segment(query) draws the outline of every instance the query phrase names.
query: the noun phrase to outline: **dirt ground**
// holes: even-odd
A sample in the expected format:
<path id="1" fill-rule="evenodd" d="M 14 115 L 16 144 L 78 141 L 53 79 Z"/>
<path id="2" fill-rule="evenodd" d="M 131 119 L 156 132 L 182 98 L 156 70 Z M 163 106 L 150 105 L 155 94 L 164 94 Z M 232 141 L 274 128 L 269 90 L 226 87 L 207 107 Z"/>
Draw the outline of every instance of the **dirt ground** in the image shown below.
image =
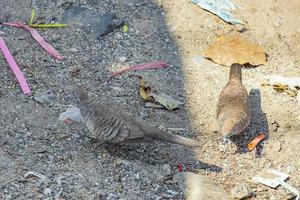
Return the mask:
<path id="1" fill-rule="evenodd" d="M 268 60 L 265 65 L 243 70 L 243 82 L 249 92 L 253 118 L 243 137 L 234 138 L 227 151 L 221 143 L 222 137 L 217 131 L 215 115 L 216 105 L 220 90 L 227 82 L 229 69 L 206 60 L 197 63 L 193 61 L 219 34 L 241 30 L 244 26 L 233 26 L 224 22 L 217 17 L 186 0 L 167 1 L 163 0 L 57 0 L 53 1 L 1 0 L 0 21 L 27 21 L 34 7 L 40 23 L 60 22 L 64 12 L 70 5 L 81 5 L 92 10 L 101 12 L 112 11 L 125 20 L 129 27 L 128 33 L 124 33 L 118 29 L 98 39 L 86 28 L 71 27 L 67 28 L 38 30 L 66 59 L 59 62 L 47 55 L 25 30 L 0 25 L 0 36 L 4 38 L 13 55 L 23 72 L 33 92 L 33 96 L 48 89 L 52 90 L 59 100 L 52 105 L 42 105 L 22 93 L 4 58 L 0 56 L 1 67 L 0 94 L 1 129 L 0 134 L 0 199 L 183 199 L 183 195 L 177 184 L 172 181 L 178 163 L 189 163 L 193 172 L 207 176 L 215 181 L 229 193 L 234 186 L 244 183 L 253 191 L 252 199 L 265 199 L 280 200 L 291 199 L 292 195 L 282 188 L 273 189 L 252 182 L 251 178 L 264 168 L 271 168 L 290 174 L 288 183 L 300 189 L 300 104 L 293 98 L 283 93 L 276 93 L 272 88 L 260 85 L 268 75 L 300 76 L 300 1 L 271 0 L 235 1 L 239 7 L 236 13 L 241 20 L 245 21 L 247 30 L 242 36 L 257 43 L 264 48 L 268 55 Z M 81 124 L 66 125 L 58 120 L 59 113 L 65 111 L 68 105 L 73 103 L 70 93 L 73 85 L 84 84 L 89 88 L 90 95 L 96 100 L 110 102 L 162 128 L 177 128 L 176 133 L 197 139 L 204 145 L 194 153 L 179 146 L 159 143 L 125 146 L 111 153 L 102 148 L 94 148 L 85 128 Z M 138 94 L 138 80 L 125 74 L 115 78 L 106 85 L 104 81 L 112 71 L 124 66 L 161 60 L 171 63 L 169 68 L 130 73 L 144 76 L 160 92 L 164 92 L 185 103 L 179 110 L 169 111 L 145 107 Z M 254 152 L 246 152 L 246 144 L 261 132 L 266 133 L 268 137 Z M 42 174 L 45 178 L 30 177 L 24 178 L 25 174 L 32 171 Z M 80 70 L 78 76 L 71 76 L 74 69 Z"/>

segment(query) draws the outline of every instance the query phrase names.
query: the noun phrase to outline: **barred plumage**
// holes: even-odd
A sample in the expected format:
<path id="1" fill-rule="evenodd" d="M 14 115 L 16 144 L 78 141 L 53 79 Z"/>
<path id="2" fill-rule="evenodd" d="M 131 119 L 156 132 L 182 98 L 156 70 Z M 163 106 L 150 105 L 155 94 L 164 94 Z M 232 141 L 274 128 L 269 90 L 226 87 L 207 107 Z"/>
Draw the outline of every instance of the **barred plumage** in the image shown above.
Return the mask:
<path id="1" fill-rule="evenodd" d="M 137 118 L 128 113 L 123 112 L 120 108 L 115 107 L 112 105 L 107 105 L 100 103 L 94 103 L 89 100 L 88 96 L 83 87 L 79 87 L 73 91 L 76 98 L 76 105 L 80 110 L 84 122 L 91 133 L 91 136 L 95 138 L 100 142 L 105 143 L 122 143 L 145 142 L 149 142 L 155 140 L 171 143 L 178 144 L 192 148 L 194 147 L 198 147 L 201 145 L 197 141 L 180 136 L 167 132 L 165 132 L 149 124 L 145 121 Z"/>

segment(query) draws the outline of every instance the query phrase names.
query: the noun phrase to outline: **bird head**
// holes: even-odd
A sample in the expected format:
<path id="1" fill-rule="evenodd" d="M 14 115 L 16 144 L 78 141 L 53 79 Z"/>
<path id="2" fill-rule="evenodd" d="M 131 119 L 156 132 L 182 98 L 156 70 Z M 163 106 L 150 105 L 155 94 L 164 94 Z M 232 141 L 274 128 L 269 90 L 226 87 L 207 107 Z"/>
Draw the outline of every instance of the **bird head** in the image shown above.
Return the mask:
<path id="1" fill-rule="evenodd" d="M 84 86 L 77 86 L 79 87 L 74 87 L 72 90 L 72 94 L 74 98 L 77 105 L 83 103 L 87 102 L 88 100 L 88 95 Z"/>

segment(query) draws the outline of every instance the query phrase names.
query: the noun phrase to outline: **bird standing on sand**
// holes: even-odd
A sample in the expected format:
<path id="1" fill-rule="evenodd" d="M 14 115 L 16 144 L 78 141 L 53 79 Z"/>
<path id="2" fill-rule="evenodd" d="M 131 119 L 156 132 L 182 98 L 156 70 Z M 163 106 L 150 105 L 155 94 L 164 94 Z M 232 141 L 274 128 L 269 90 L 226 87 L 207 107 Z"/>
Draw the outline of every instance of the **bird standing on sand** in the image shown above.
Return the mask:
<path id="1" fill-rule="evenodd" d="M 177 144 L 185 146 L 191 148 L 195 148 L 200 146 L 199 142 L 192 139 L 190 139 L 177 135 L 167 132 L 165 132 L 149 124 L 145 121 L 141 119 L 134 117 L 128 113 L 123 112 L 120 108 L 114 107 L 111 105 L 106 105 L 102 103 L 94 103 L 88 98 L 88 94 L 83 87 L 79 87 L 74 90 L 74 94 L 76 102 L 76 106 L 79 108 L 82 116 L 82 121 L 84 122 L 91 133 L 91 136 L 101 143 L 108 143 L 112 144 L 125 143 L 137 143 L 150 142 L 155 140 L 165 142 Z"/>
<path id="2" fill-rule="evenodd" d="M 244 131 L 250 123 L 251 115 L 249 100 L 247 91 L 242 82 L 242 78 L 241 65 L 237 64 L 233 64 L 230 68 L 230 73 L 229 80 L 225 87 L 222 90 L 218 100 L 217 109 L 217 118 L 220 131 L 223 134 L 224 142 L 229 138 L 234 135 L 238 135 Z"/>

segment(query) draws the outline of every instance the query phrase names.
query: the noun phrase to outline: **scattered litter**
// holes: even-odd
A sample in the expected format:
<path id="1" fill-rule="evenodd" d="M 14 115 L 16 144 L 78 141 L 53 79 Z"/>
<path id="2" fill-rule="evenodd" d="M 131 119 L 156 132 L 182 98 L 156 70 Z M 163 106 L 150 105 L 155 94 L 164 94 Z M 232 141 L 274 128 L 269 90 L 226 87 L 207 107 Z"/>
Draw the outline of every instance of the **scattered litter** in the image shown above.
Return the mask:
<path id="1" fill-rule="evenodd" d="M 91 29 L 93 34 L 97 38 L 103 36 L 124 25 L 124 20 L 122 19 L 118 19 L 115 13 L 107 12 L 103 14 L 99 12 L 95 12 L 87 8 L 79 6 L 71 6 L 69 9 L 65 10 L 64 14 L 63 15 L 63 21 L 68 24 L 73 24 L 79 26 L 85 26 Z"/>
<path id="2" fill-rule="evenodd" d="M 135 76 L 138 77 L 140 80 L 139 89 L 139 93 L 142 99 L 147 102 L 147 101 L 152 102 L 154 102 L 154 99 L 152 95 L 151 87 L 147 86 L 146 85 L 143 77 L 139 76 Z"/>
<path id="3" fill-rule="evenodd" d="M 271 84 L 281 83 L 281 84 L 290 86 L 291 87 L 299 87 L 300 89 L 300 77 L 285 77 L 277 75 L 270 75 L 272 76 L 268 76 L 267 79 L 268 83 Z"/>
<path id="4" fill-rule="evenodd" d="M 23 74 L 20 70 L 14 59 L 9 50 L 5 42 L 1 36 L 0 38 L 0 48 L 11 69 L 15 75 L 17 80 L 18 81 L 20 86 L 22 90 L 25 95 L 30 95 L 31 93 L 30 89 Z"/>
<path id="5" fill-rule="evenodd" d="M 167 176 L 171 174 L 171 166 L 169 164 L 165 164 L 161 166 L 160 169 L 161 173 L 163 176 Z"/>
<path id="6" fill-rule="evenodd" d="M 261 86 L 272 86 L 274 90 L 275 90 L 278 92 L 284 92 L 293 97 L 297 97 L 297 94 L 299 94 L 300 84 L 300 77 L 285 77 L 277 75 L 271 75 L 266 78 L 266 82 L 261 84 L 263 85 Z"/>
<path id="7" fill-rule="evenodd" d="M 296 97 L 298 92 L 296 88 L 291 88 L 287 85 L 286 85 L 279 83 L 270 84 L 266 83 L 263 83 L 262 86 L 272 86 L 275 91 L 280 92 L 284 92 L 292 97 Z"/>
<path id="8" fill-rule="evenodd" d="M 105 81 L 107 82 L 114 77 L 128 71 L 134 71 L 139 70 L 154 69 L 161 68 L 169 66 L 170 65 L 166 62 L 154 62 L 152 63 L 140 64 L 123 69 L 113 73 L 113 74 L 109 76 L 109 78 Z"/>
<path id="9" fill-rule="evenodd" d="M 122 32 L 127 33 L 129 28 L 128 29 L 128 25 L 124 24 L 122 28 Z"/>
<path id="10" fill-rule="evenodd" d="M 266 54 L 263 48 L 260 47 L 256 44 L 252 42 L 248 41 L 243 38 L 238 34 L 225 34 L 227 35 L 222 35 L 217 38 L 209 47 L 204 50 L 203 56 L 210 59 L 219 64 L 227 66 L 231 66 L 232 64 L 237 63 L 242 65 L 248 63 L 254 66 L 257 66 L 266 63 Z"/>
<path id="11" fill-rule="evenodd" d="M 37 32 L 37 30 L 22 23 L 18 22 L 5 22 L 7 23 L 2 23 L 2 24 L 19 28 L 22 28 L 30 32 L 33 38 L 43 47 L 45 51 L 49 53 L 50 55 L 59 60 L 63 60 L 64 58 L 55 50 L 53 46 L 52 46 L 44 40 L 42 36 Z"/>
<path id="12" fill-rule="evenodd" d="M 74 122 L 82 122 L 82 117 L 80 111 L 80 109 L 74 106 L 70 105 L 65 112 L 61 113 L 60 114 L 58 120 L 61 121 L 62 121 L 67 124 L 72 124 Z"/>
<path id="13" fill-rule="evenodd" d="M 295 188 L 291 186 L 287 183 L 285 181 L 289 176 L 289 175 L 275 170 L 273 169 L 268 169 L 263 171 L 256 176 L 252 178 L 253 181 L 266 185 L 272 188 L 275 188 L 281 185 L 285 188 L 291 192 L 296 196 L 296 200 L 299 200 L 299 191 Z"/>
<path id="14" fill-rule="evenodd" d="M 33 171 L 28 171 L 24 176 L 24 178 L 28 178 L 30 176 L 34 176 L 39 178 L 43 180 L 46 180 L 47 178 L 47 177 L 37 172 Z"/>
<path id="15" fill-rule="evenodd" d="M 234 197 L 236 199 L 240 200 L 245 199 L 251 196 L 252 196 L 252 192 L 245 183 L 239 183 L 239 184 L 232 188 L 231 193 L 232 197 Z"/>
<path id="16" fill-rule="evenodd" d="M 29 23 L 30 28 L 31 27 L 40 28 L 54 28 L 65 27 L 68 25 L 64 24 L 57 24 L 59 23 L 51 24 L 33 24 L 33 22 L 35 15 L 35 11 L 33 8 L 31 16 Z"/>
<path id="17" fill-rule="evenodd" d="M 199 6 L 203 9 L 208 11 L 216 15 L 226 22 L 233 24 L 242 24 L 244 23 L 240 20 L 235 18 L 234 17 L 230 12 L 232 10 L 236 10 L 236 8 L 234 4 L 229 0 L 192 0 L 192 2 Z"/>
<path id="18" fill-rule="evenodd" d="M 165 108 L 161 105 L 160 105 L 150 102 L 145 102 L 145 107 L 147 108 L 151 108 L 158 109 Z"/>
<path id="19" fill-rule="evenodd" d="M 168 95 L 164 94 L 152 94 L 153 98 L 154 98 L 155 102 L 157 102 L 164 106 L 165 108 L 169 110 L 173 110 L 179 108 L 180 105 L 183 105 L 183 103 L 177 100 L 176 100 L 172 97 Z"/>
<path id="20" fill-rule="evenodd" d="M 265 138 L 265 134 L 262 133 L 260 134 L 248 144 L 248 150 L 250 151 L 254 150 L 258 143 L 259 143 Z"/>
<path id="21" fill-rule="evenodd" d="M 51 90 L 47 90 L 47 91 L 42 92 L 39 94 L 35 96 L 34 95 L 34 100 L 42 104 L 50 104 L 57 100 L 57 98 Z"/>
<path id="22" fill-rule="evenodd" d="M 226 200 L 231 199 L 230 197 L 225 190 L 220 187 L 212 180 L 204 176 L 197 174 L 189 172 L 177 172 L 173 177 L 173 182 L 177 182 L 178 183 L 180 188 L 185 195 L 185 199 L 188 200 L 200 200 L 204 199 L 217 200 Z"/>
<path id="23" fill-rule="evenodd" d="M 139 89 L 139 93 L 142 99 L 146 102 L 158 103 L 168 110 L 173 110 L 179 108 L 179 106 L 183 104 L 183 103 L 179 101 L 168 95 L 161 93 L 163 94 L 154 94 L 156 93 L 152 92 L 151 87 L 150 87 L 146 85 L 143 77 L 135 75 L 130 75 L 133 76 L 138 77 L 140 80 Z"/>

